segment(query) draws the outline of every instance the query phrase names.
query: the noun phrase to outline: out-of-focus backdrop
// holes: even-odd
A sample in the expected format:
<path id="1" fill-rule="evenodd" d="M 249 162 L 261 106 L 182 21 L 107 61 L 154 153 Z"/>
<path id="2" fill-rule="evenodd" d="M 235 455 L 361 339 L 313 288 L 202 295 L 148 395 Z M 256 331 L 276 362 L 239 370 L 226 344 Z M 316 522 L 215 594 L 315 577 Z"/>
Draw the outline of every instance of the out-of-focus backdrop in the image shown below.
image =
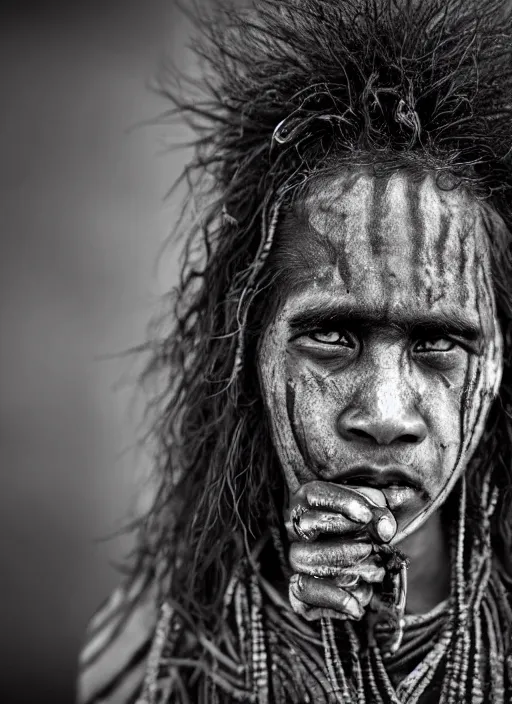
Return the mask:
<path id="1" fill-rule="evenodd" d="M 135 384 L 131 359 L 100 360 L 144 341 L 147 321 L 158 308 L 159 296 L 176 282 L 176 252 L 169 248 L 155 270 L 156 255 L 172 228 L 177 205 L 162 198 L 186 159 L 186 153 L 164 153 L 164 141 L 177 141 L 170 128 L 136 126 L 161 114 L 166 105 L 147 88 L 164 54 L 180 59 L 185 38 L 171 0 L 92 0 L 87 3 L 18 2 L 4 13 L 0 33 L 1 110 L 0 115 L 0 283 L 2 391 L 0 397 L 1 460 L 0 525 L 1 556 L 0 591 L 0 701 L 4 704 L 23 702 L 73 703 L 76 659 L 88 617 L 118 580 L 111 564 L 131 547 L 127 538 L 101 543 L 96 540 L 119 529 L 138 496 L 138 477 L 147 470 L 148 456 L 133 450 L 141 410 L 137 403 L 130 409 Z"/>

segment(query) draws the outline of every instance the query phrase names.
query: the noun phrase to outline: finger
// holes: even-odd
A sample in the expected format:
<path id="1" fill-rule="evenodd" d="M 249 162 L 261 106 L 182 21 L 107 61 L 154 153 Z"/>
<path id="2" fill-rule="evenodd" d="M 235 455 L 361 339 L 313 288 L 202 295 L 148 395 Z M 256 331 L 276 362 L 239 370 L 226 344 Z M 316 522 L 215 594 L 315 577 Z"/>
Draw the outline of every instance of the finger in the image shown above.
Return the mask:
<path id="1" fill-rule="evenodd" d="M 368 583 L 372 584 L 381 583 L 384 579 L 386 572 L 384 567 L 366 561 L 362 563 L 348 568 L 336 576 L 336 581 L 339 586 L 353 586 L 363 580 Z"/>
<path id="2" fill-rule="evenodd" d="M 387 503 L 386 498 L 383 492 L 379 489 L 375 487 L 362 486 L 349 484 L 347 485 L 350 490 L 354 491 L 366 497 L 373 506 L 377 506 L 386 507 Z"/>
<path id="3" fill-rule="evenodd" d="M 343 575 L 343 576 L 332 578 L 332 581 L 336 586 L 344 589 L 358 600 L 360 604 L 363 608 L 369 604 L 372 598 L 374 590 L 373 585 L 361 580 L 357 577 L 351 579 L 349 575 Z"/>
<path id="4" fill-rule="evenodd" d="M 302 524 L 304 520 L 301 516 L 300 533 L 296 530 L 292 519 L 293 515 L 302 514 L 307 515 L 307 507 L 320 510 L 327 515 L 329 511 L 342 515 L 357 524 L 368 525 L 370 535 L 376 542 L 388 543 L 395 535 L 398 527 L 396 520 L 391 512 L 385 504 L 385 498 L 382 492 L 375 489 L 371 490 L 363 487 L 353 487 L 326 482 L 314 481 L 303 485 L 295 495 L 292 500 L 291 510 L 286 521 L 289 535 L 292 540 L 314 540 L 319 533 L 308 535 L 303 530 Z M 347 532 L 351 524 L 347 524 Z M 351 532 L 356 532 L 353 526 Z"/>
<path id="5" fill-rule="evenodd" d="M 306 620 L 311 621 L 318 620 L 325 617 L 333 619 L 340 619 L 344 620 L 350 618 L 347 614 L 330 609 L 314 607 L 301 601 L 294 595 L 293 591 L 289 588 L 288 594 L 291 607 L 294 612 Z"/>
<path id="6" fill-rule="evenodd" d="M 372 520 L 372 514 L 370 504 L 364 495 L 352 491 L 347 487 L 328 482 L 313 481 L 301 486 L 294 499 L 299 502 L 305 501 L 310 508 L 315 509 L 322 509 L 339 513 L 345 516 L 349 519 L 357 523 L 366 524 Z"/>
<path id="7" fill-rule="evenodd" d="M 357 494 L 365 497 L 372 507 L 372 520 L 370 524 L 370 535 L 377 541 L 388 542 L 395 536 L 397 529 L 397 524 L 393 515 L 387 507 L 386 497 L 382 491 L 374 487 L 350 486 L 349 489 Z"/>
<path id="8" fill-rule="evenodd" d="M 397 523 L 395 518 L 388 508 L 379 507 L 372 510 L 372 520 L 368 527 L 370 536 L 372 537 L 378 542 L 388 543 L 395 535 L 397 531 Z"/>
<path id="9" fill-rule="evenodd" d="M 345 588 L 346 591 L 356 598 L 362 608 L 365 609 L 371 601 L 373 595 L 374 589 L 372 585 L 362 581 L 355 587 L 351 588 Z"/>
<path id="10" fill-rule="evenodd" d="M 290 547 L 290 565 L 295 572 L 308 574 L 322 577 L 339 575 L 345 568 L 355 565 L 371 555 L 373 549 L 371 543 L 353 540 L 345 540 L 329 540 L 319 543 L 313 543 L 295 542 Z"/>
<path id="11" fill-rule="evenodd" d="M 295 574 L 290 580 L 290 592 L 297 599 L 310 607 L 330 609 L 343 614 L 355 620 L 360 620 L 364 614 L 364 610 L 358 600 L 346 590 L 337 586 L 333 583 L 322 579 L 316 579 L 310 576 L 302 574 Z"/>
<path id="12" fill-rule="evenodd" d="M 302 513 L 297 512 L 294 518 L 293 511 L 285 522 L 287 532 L 290 540 L 295 541 L 300 540 L 313 541 L 321 534 L 353 534 L 363 530 L 365 526 L 351 520 L 340 514 L 317 510 L 312 509 Z"/>

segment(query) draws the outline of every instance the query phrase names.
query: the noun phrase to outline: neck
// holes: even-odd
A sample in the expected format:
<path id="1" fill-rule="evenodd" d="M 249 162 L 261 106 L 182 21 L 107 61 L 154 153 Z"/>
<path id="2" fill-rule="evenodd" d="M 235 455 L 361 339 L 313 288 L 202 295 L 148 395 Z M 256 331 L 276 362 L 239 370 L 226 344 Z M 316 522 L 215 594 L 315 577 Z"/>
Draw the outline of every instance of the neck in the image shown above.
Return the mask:
<path id="1" fill-rule="evenodd" d="M 407 578 L 408 585 L 406 611 L 413 614 L 419 614 L 428 612 L 450 595 L 450 557 L 448 541 L 441 520 L 440 511 L 437 511 L 415 532 L 400 543 L 400 548 L 410 559 Z"/>

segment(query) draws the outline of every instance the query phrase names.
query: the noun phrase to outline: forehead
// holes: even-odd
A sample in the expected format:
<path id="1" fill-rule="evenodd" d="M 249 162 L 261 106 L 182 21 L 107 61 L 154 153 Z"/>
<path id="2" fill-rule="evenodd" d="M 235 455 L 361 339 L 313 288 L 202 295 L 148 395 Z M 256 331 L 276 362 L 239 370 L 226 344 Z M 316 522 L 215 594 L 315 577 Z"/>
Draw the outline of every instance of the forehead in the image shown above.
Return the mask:
<path id="1" fill-rule="evenodd" d="M 289 286 L 296 296 L 343 297 L 347 303 L 388 313 L 438 311 L 443 313 L 447 309 L 464 309 L 466 314 L 479 319 L 483 300 L 491 303 L 488 245 L 484 214 L 477 201 L 462 190 L 441 191 L 431 175 L 425 175 L 419 181 L 402 172 L 383 179 L 359 172 L 351 174 L 346 173 L 317 183 L 293 214 L 286 217 L 279 235 L 280 268 L 286 272 Z"/>

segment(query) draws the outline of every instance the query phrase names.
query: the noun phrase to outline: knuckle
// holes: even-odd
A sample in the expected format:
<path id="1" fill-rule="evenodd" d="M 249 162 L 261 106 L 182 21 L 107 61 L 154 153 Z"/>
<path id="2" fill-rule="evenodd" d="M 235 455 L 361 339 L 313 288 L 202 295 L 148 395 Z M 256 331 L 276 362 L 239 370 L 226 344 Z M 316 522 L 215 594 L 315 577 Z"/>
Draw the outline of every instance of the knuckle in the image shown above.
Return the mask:
<path id="1" fill-rule="evenodd" d="M 299 601 L 298 601 L 294 609 L 297 614 L 301 616 L 306 616 L 311 608 L 309 606 Z"/>
<path id="2" fill-rule="evenodd" d="M 292 544 L 290 548 L 289 555 L 289 562 L 291 567 L 295 572 L 299 572 L 302 565 L 300 546 L 296 544 Z"/>
<path id="3" fill-rule="evenodd" d="M 355 588 L 359 581 L 359 576 L 358 576 L 344 570 L 336 577 L 335 582 L 337 586 L 345 589 L 350 588 Z"/>
<path id="4" fill-rule="evenodd" d="M 297 500 L 304 500 L 307 498 L 309 490 L 310 485 L 315 482 L 308 482 L 310 483 L 302 484 L 294 495 L 294 499 Z"/>
<path id="5" fill-rule="evenodd" d="M 342 601 L 342 607 L 346 614 L 350 616 L 351 618 L 360 619 L 364 613 L 363 605 L 360 602 L 350 591 L 343 590 Z"/>
<path id="6" fill-rule="evenodd" d="M 292 510 L 295 506 L 299 505 L 304 502 L 305 496 L 304 488 L 305 487 L 301 486 L 296 493 L 290 496 L 289 502 L 290 510 Z"/>
<path id="7" fill-rule="evenodd" d="M 311 503 L 316 504 L 316 498 L 321 497 L 325 494 L 325 482 L 317 480 L 312 480 L 312 481 L 304 485 L 304 497 L 310 505 Z"/>
<path id="8" fill-rule="evenodd" d="M 351 606 L 353 597 L 345 590 L 347 589 L 341 589 L 340 592 L 340 602 L 343 609 L 347 609 Z"/>
<path id="9" fill-rule="evenodd" d="M 367 606 L 371 600 L 373 593 L 373 589 L 370 584 L 362 583 L 351 590 L 352 595 L 357 599 L 362 606 Z"/>
<path id="10" fill-rule="evenodd" d="M 291 577 L 290 582 L 290 586 L 295 594 L 298 598 L 302 598 L 307 592 L 307 582 L 302 574 L 296 574 Z"/>
<path id="11" fill-rule="evenodd" d="M 306 597 L 308 590 L 307 585 L 308 587 L 307 582 L 303 575 L 299 575 L 299 577 L 296 583 L 296 589 L 297 593 L 302 597 Z"/>

